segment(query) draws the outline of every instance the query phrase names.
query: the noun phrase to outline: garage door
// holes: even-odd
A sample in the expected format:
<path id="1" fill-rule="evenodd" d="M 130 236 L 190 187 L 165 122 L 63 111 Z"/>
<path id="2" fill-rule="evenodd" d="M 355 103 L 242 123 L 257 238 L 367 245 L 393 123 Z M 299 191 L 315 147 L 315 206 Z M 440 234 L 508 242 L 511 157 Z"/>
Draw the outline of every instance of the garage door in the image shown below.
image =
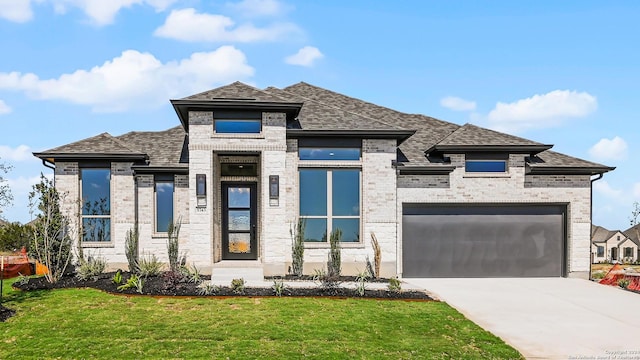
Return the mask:
<path id="1" fill-rule="evenodd" d="M 550 277 L 563 276 L 565 272 L 565 250 L 566 246 L 565 223 L 566 205 L 520 205 L 508 206 L 486 205 L 478 206 L 406 204 L 403 207 L 403 277 Z"/>

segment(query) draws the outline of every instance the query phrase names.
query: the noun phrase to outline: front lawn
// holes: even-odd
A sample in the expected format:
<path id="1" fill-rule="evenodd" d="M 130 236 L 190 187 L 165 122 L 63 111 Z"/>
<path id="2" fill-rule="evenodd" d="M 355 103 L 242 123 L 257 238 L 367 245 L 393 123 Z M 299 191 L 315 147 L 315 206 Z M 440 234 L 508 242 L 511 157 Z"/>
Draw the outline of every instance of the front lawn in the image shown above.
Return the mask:
<path id="1" fill-rule="evenodd" d="M 465 318 L 451 307 L 442 302 L 392 301 L 361 299 L 292 298 L 166 298 L 117 296 L 92 289 L 71 289 L 23 292 L 10 289 L 10 281 L 5 281 L 4 305 L 17 311 L 16 315 L 0 325 L 0 359 L 37 358 L 228 358 L 233 359 L 256 358 L 350 358 L 373 359 L 450 358 L 461 359 L 522 358 L 518 352 Z"/>

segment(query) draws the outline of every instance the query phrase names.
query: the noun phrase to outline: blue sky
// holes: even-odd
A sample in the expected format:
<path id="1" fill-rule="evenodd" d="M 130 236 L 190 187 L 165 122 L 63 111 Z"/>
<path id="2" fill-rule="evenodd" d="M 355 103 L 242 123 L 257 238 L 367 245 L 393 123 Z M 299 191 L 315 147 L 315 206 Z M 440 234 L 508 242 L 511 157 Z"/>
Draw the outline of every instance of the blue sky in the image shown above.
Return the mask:
<path id="1" fill-rule="evenodd" d="M 168 101 L 239 80 L 261 88 L 269 86 L 281 87 L 303 81 L 405 112 L 420 113 L 460 124 L 468 122 L 551 144 L 557 151 L 618 168 L 594 184 L 594 223 L 613 229 L 627 229 L 633 201 L 640 201 L 640 168 L 635 157 L 640 147 L 640 124 L 636 117 L 640 79 L 640 49 L 638 45 L 640 5 L 637 1 L 338 1 L 296 1 L 256 0 L 233 1 L 157 0 L 0 0 L 0 159 L 14 168 L 4 176 L 13 190 L 14 204 L 1 214 L 10 221 L 29 221 L 27 194 L 40 172 L 51 173 L 30 154 L 105 132 L 117 135 L 133 130 L 164 130 L 180 123 Z"/>

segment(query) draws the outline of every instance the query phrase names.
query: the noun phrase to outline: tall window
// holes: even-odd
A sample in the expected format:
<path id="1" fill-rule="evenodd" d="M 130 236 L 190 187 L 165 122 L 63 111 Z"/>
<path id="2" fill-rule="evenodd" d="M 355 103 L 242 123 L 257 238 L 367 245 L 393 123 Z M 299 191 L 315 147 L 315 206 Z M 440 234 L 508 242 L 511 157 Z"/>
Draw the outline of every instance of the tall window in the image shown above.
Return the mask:
<path id="1" fill-rule="evenodd" d="M 83 241 L 88 242 L 100 242 L 111 241 L 110 232 L 111 228 L 110 217 L 110 169 L 106 168 L 83 168 L 81 171 L 82 227 Z"/>
<path id="2" fill-rule="evenodd" d="M 604 257 L 604 247 L 602 246 L 597 246 L 597 257 Z"/>
<path id="3" fill-rule="evenodd" d="M 360 238 L 360 171 L 352 169 L 302 169 L 299 171 L 300 181 L 300 217 L 306 219 L 304 239 L 308 242 L 328 242 L 328 234 L 338 229 L 342 230 L 342 242 L 358 242 Z"/>
<path id="4" fill-rule="evenodd" d="M 633 257 L 633 248 L 631 247 L 625 247 L 624 250 L 624 257 Z"/>
<path id="5" fill-rule="evenodd" d="M 173 222 L 174 214 L 174 183 L 173 179 L 156 179 L 155 184 L 155 194 L 156 216 L 156 232 L 168 232 L 169 224 Z"/>

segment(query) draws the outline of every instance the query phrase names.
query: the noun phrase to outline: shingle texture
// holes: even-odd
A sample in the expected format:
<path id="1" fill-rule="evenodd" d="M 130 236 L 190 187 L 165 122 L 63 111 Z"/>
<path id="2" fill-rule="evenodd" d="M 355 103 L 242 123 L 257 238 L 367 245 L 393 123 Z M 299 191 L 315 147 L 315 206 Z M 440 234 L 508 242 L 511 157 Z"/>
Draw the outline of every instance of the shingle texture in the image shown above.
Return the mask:
<path id="1" fill-rule="evenodd" d="M 612 237 L 618 231 L 611 231 L 603 227 L 595 225 L 592 225 L 592 233 L 591 238 L 593 243 L 599 243 L 604 242 Z"/>
<path id="2" fill-rule="evenodd" d="M 403 113 L 302 82 L 280 89 L 272 87 L 261 90 L 238 81 L 228 85 L 187 97 L 181 100 L 208 101 L 257 102 L 276 103 L 303 103 L 297 118 L 297 126 L 303 130 L 343 130 L 416 131 L 413 135 L 399 146 L 398 159 L 408 166 L 442 166 L 441 161 L 433 163 L 426 157 L 426 151 L 441 146 L 453 147 L 458 146 L 545 146 L 537 142 L 483 128 L 469 124 L 462 126 L 423 115 Z M 188 167 L 188 136 L 182 127 L 176 127 L 165 131 L 155 132 L 132 132 L 116 137 L 107 133 L 49 150 L 37 156 L 68 154 L 147 154 L 150 167 Z M 600 172 L 608 171 L 605 166 L 547 150 L 540 153 L 530 159 L 529 164 L 532 168 L 593 168 Z"/>

